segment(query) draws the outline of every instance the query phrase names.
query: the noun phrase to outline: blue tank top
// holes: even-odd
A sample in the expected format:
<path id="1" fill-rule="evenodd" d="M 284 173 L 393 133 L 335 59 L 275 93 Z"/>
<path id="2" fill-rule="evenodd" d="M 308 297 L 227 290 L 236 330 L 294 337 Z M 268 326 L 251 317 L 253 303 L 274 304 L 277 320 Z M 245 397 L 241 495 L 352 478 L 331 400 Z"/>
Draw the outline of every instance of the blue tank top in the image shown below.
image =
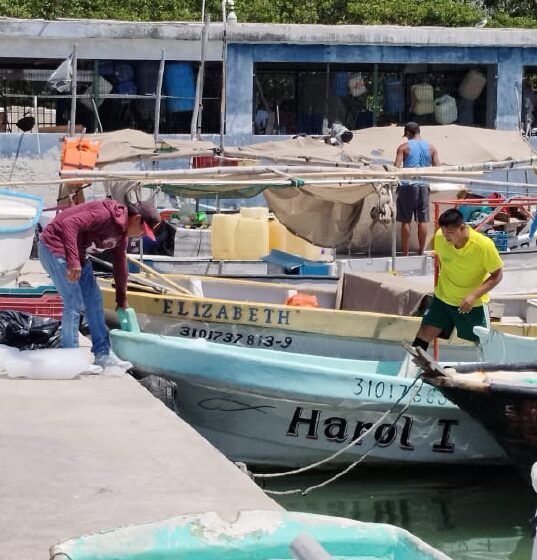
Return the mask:
<path id="1" fill-rule="evenodd" d="M 407 143 L 409 147 L 409 152 L 403 163 L 403 167 L 405 168 L 428 167 L 432 165 L 432 160 L 430 150 L 429 143 L 421 139 L 419 140 L 408 140 Z"/>

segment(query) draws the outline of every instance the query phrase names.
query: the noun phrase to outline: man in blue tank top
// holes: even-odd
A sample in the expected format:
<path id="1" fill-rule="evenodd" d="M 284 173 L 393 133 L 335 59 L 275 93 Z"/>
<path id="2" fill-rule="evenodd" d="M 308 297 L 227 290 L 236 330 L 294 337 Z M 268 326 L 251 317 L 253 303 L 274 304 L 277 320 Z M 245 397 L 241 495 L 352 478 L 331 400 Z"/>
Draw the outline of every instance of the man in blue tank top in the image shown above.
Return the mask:
<path id="1" fill-rule="evenodd" d="M 423 254 L 427 235 L 427 224 L 429 220 L 429 185 L 422 181 L 401 181 L 398 188 L 396 220 L 401 223 L 401 237 L 402 251 L 405 256 L 409 255 L 410 227 L 413 218 L 417 221 L 418 229 L 419 255 Z M 404 128 L 404 136 L 408 141 L 398 146 L 394 165 L 398 167 L 411 168 L 436 166 L 440 165 L 437 149 L 429 143 L 421 138 L 419 125 L 414 122 L 408 122 Z"/>

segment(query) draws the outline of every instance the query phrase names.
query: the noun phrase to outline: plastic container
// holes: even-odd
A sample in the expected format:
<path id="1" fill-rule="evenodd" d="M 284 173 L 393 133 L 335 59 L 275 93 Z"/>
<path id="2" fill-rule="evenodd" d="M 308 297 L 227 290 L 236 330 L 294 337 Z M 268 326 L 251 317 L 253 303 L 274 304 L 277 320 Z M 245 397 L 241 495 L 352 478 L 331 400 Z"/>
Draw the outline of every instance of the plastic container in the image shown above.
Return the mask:
<path id="1" fill-rule="evenodd" d="M 134 71 L 132 65 L 128 63 L 116 63 L 114 69 L 114 73 L 115 79 L 117 83 L 126 82 L 134 80 Z"/>
<path id="2" fill-rule="evenodd" d="M 348 81 L 349 79 L 348 72 L 344 71 L 335 72 L 335 76 L 333 84 L 333 92 L 335 96 L 344 97 L 348 95 Z"/>
<path id="3" fill-rule="evenodd" d="M 220 260 L 236 259 L 235 254 L 235 238 L 237 226 L 239 219 L 239 214 L 216 214 L 212 217 L 211 240 L 211 251 L 213 259 Z"/>
<path id="4" fill-rule="evenodd" d="M 287 229 L 276 219 L 268 221 L 269 239 L 269 250 L 272 251 L 273 249 L 283 251 L 287 251 Z"/>
<path id="5" fill-rule="evenodd" d="M 182 62 L 168 62 L 165 67 L 164 76 L 164 88 L 166 96 L 172 96 L 167 101 L 166 107 L 168 112 L 178 112 L 191 111 L 194 109 L 195 95 L 195 83 L 194 72 L 190 63 Z"/>
<path id="6" fill-rule="evenodd" d="M 404 90 L 401 79 L 387 79 L 384 83 L 384 108 L 386 112 L 400 112 L 404 111 Z"/>
<path id="7" fill-rule="evenodd" d="M 501 231 L 488 231 L 487 236 L 492 239 L 498 251 L 507 251 L 508 247 L 508 233 Z"/>
<path id="8" fill-rule="evenodd" d="M 137 95 L 137 89 L 136 85 L 134 81 L 126 81 L 118 83 L 115 87 L 115 93 L 119 94 L 130 95 Z"/>
<path id="9" fill-rule="evenodd" d="M 235 233 L 235 259 L 242 260 L 257 260 L 269 253 L 269 236 L 268 221 L 264 220 L 241 217 L 238 221 Z"/>
<path id="10" fill-rule="evenodd" d="M 471 69 L 466 74 L 460 84 L 458 90 L 460 96 L 465 99 L 475 101 L 481 94 L 486 84 L 487 80 L 486 76 L 476 69 Z"/>
<path id="11" fill-rule="evenodd" d="M 241 218 L 253 219 L 257 219 L 268 220 L 268 207 L 240 207 L 240 214 Z"/>
<path id="12" fill-rule="evenodd" d="M 326 252 L 323 248 L 316 246 L 289 232 L 287 232 L 287 237 L 286 242 L 287 248 L 287 252 L 293 254 L 300 256 L 305 259 L 311 260 L 313 261 L 326 260 L 327 257 Z"/>
<path id="13" fill-rule="evenodd" d="M 11 310 L 20 311 L 43 317 L 48 317 L 61 320 L 63 308 L 63 301 L 60 295 L 48 294 L 44 294 L 39 297 L 32 297 L 6 296 L 0 295 L 0 310 Z"/>
<path id="14" fill-rule="evenodd" d="M 456 99 L 448 95 L 444 95 L 434 100 L 434 113 L 436 122 L 443 125 L 452 123 L 456 121 L 458 116 Z"/>
<path id="15" fill-rule="evenodd" d="M 411 86 L 411 92 L 412 104 L 409 111 L 419 116 L 434 113 L 434 93 L 432 85 L 425 83 L 421 83 Z"/>

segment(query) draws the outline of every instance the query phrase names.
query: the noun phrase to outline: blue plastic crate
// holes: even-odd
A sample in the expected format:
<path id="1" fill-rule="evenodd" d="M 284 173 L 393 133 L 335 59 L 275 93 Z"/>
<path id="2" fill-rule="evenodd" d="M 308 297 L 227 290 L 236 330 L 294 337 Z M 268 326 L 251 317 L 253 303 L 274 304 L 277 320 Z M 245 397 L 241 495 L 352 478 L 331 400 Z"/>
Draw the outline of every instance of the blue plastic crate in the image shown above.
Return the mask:
<path id="1" fill-rule="evenodd" d="M 488 237 L 492 239 L 498 251 L 507 251 L 508 247 L 508 236 L 506 232 L 500 231 L 489 231 L 487 233 Z"/>

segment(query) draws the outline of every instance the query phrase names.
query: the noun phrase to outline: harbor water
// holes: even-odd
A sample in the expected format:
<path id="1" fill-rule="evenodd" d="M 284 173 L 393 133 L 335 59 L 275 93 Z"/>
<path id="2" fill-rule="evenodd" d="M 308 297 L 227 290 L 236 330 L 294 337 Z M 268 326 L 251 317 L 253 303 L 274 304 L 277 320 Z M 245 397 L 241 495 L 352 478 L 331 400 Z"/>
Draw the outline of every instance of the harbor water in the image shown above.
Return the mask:
<path id="1" fill-rule="evenodd" d="M 423 469 L 412 471 L 365 469 L 358 468 L 355 473 L 340 479 L 327 487 L 316 490 L 305 496 L 297 495 L 272 496 L 286 509 L 346 517 L 367 522 L 389 523 L 406 529 L 456 560 L 527 560 L 531 558 L 532 538 L 531 520 L 535 512 L 537 498 L 530 486 L 521 481 L 511 469 L 467 469 L 429 470 Z M 277 482 L 267 482 L 264 486 L 266 490 L 283 491 L 298 488 L 302 489 L 327 479 L 331 474 L 316 473 L 311 475 L 285 477 Z"/>

